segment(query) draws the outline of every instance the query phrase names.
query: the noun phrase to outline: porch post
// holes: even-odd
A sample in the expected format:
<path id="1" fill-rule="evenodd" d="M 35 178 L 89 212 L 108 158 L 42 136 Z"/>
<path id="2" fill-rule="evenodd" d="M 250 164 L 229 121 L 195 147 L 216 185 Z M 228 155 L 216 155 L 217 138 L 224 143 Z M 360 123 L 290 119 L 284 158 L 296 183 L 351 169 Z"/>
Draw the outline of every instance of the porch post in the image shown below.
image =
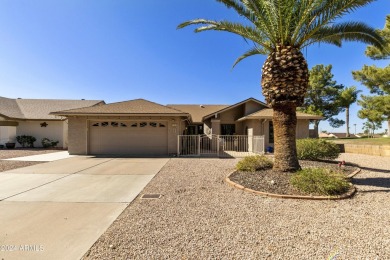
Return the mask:
<path id="1" fill-rule="evenodd" d="M 180 135 L 178 135 L 177 150 L 177 156 L 180 157 Z"/>
<path id="2" fill-rule="evenodd" d="M 219 156 L 220 142 L 220 137 L 221 136 L 217 135 L 217 155 Z"/>
<path id="3" fill-rule="evenodd" d="M 198 156 L 202 155 L 201 154 L 201 140 L 200 135 L 198 135 L 195 137 L 199 140 L 197 140 L 198 152 Z"/>
<path id="4" fill-rule="evenodd" d="M 221 133 L 220 119 L 211 119 L 212 129 L 212 134 L 215 135 L 220 135 Z"/>

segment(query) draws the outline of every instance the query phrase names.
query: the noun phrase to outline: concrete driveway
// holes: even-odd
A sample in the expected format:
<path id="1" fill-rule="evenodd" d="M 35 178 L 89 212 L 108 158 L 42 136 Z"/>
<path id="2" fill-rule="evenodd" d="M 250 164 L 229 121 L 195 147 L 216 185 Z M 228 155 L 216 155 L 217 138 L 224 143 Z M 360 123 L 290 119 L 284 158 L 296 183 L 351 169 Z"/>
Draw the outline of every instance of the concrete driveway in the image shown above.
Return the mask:
<path id="1" fill-rule="evenodd" d="M 0 173 L 0 259 L 80 259 L 93 244 L 167 162 L 170 159 L 156 158 L 151 159 L 131 158 L 110 158 L 74 157 Z"/>

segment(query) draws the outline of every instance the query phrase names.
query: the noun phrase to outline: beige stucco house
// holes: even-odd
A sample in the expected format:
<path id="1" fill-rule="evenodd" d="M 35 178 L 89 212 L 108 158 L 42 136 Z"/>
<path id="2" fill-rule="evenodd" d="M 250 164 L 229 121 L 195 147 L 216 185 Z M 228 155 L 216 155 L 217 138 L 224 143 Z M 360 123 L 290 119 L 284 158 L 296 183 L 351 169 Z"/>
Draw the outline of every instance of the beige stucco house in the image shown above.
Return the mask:
<path id="1" fill-rule="evenodd" d="M 35 147 L 41 147 L 41 140 L 44 138 L 48 138 L 52 140 L 59 141 L 58 147 L 67 148 L 68 146 L 68 123 L 65 117 L 50 115 L 51 112 L 61 110 L 92 106 L 105 103 L 101 100 L 65 100 L 43 99 L 13 99 L 2 97 L 0 97 L 0 144 L 3 145 L 8 142 L 15 142 L 17 147 L 19 146 L 16 141 L 16 136 L 25 135 L 34 136 L 37 140 L 34 144 Z"/>
<path id="2" fill-rule="evenodd" d="M 51 115 L 67 117 L 69 125 L 68 138 L 69 142 L 68 147 L 70 154 L 121 154 L 143 156 L 160 156 L 176 154 L 178 150 L 179 135 L 222 135 L 226 136 L 243 135 L 264 135 L 265 146 L 273 146 L 272 111 L 264 102 L 250 98 L 233 105 L 163 105 L 141 99 L 62 111 L 55 112 Z M 297 112 L 298 121 L 297 132 L 297 138 L 309 138 L 309 121 L 320 117 Z"/>

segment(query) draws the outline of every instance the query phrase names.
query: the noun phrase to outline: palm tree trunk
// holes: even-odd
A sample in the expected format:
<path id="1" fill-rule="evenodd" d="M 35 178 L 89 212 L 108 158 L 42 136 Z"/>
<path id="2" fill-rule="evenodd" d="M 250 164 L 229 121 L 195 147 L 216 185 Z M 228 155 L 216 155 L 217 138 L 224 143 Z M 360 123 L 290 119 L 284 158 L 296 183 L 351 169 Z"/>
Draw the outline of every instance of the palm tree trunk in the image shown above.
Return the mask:
<path id="1" fill-rule="evenodd" d="M 275 160 L 273 168 L 274 170 L 287 171 L 295 171 L 300 169 L 299 160 L 298 162 L 296 147 L 296 127 L 297 123 L 296 110 L 296 105 L 292 103 L 287 103 L 283 105 L 274 105 L 273 108 L 274 141 L 275 151 Z"/>
<path id="2" fill-rule="evenodd" d="M 347 130 L 346 137 L 350 137 L 349 126 L 349 107 L 346 107 L 346 124 Z"/>

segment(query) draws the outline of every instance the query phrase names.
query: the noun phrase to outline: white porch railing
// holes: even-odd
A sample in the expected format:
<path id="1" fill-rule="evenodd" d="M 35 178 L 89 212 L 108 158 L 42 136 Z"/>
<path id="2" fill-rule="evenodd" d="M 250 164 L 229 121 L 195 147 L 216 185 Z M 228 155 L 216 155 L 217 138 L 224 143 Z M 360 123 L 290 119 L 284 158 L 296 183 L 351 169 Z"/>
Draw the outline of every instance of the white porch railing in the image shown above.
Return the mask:
<path id="1" fill-rule="evenodd" d="M 177 152 L 178 156 L 205 156 L 228 157 L 241 157 L 256 154 L 260 154 L 264 153 L 264 136 L 229 135 L 178 135 L 178 150 Z"/>

